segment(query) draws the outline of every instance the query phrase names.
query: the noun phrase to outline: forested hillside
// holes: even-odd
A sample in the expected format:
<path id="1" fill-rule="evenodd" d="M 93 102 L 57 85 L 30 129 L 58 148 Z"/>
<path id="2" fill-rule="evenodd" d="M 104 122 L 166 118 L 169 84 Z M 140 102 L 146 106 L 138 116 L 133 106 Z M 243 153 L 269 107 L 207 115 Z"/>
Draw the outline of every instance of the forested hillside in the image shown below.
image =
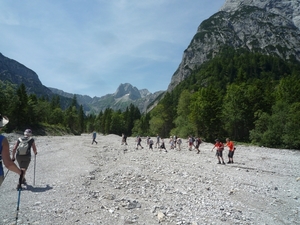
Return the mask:
<path id="1" fill-rule="evenodd" d="M 171 92 L 165 95 L 164 99 L 151 111 L 150 127 L 151 133 L 157 132 L 166 136 L 171 134 L 186 137 L 190 135 L 197 135 L 208 141 L 212 141 L 216 138 L 222 138 L 229 137 L 236 141 L 251 142 L 270 147 L 300 148 L 300 66 L 298 61 L 285 61 L 279 58 L 240 50 L 224 49 L 221 54 L 194 71 L 190 77 L 182 82 Z"/>

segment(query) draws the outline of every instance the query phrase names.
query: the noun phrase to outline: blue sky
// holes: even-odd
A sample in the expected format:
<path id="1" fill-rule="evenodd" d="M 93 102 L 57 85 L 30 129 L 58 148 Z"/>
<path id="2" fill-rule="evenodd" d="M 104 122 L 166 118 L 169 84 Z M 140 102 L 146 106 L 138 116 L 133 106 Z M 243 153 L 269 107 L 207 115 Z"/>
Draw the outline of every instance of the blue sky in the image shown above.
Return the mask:
<path id="1" fill-rule="evenodd" d="M 101 97 L 106 94 L 114 93 L 121 83 L 129 83 L 140 89 L 147 88 L 151 93 L 161 90 L 166 90 L 173 74 L 179 66 L 184 51 L 188 46 L 201 22 L 217 12 L 225 2 L 225 0 L 13 0 L 0 1 L 0 52 L 5 56 L 15 60 L 36 72 L 44 86 L 57 88 L 69 93 Z"/>

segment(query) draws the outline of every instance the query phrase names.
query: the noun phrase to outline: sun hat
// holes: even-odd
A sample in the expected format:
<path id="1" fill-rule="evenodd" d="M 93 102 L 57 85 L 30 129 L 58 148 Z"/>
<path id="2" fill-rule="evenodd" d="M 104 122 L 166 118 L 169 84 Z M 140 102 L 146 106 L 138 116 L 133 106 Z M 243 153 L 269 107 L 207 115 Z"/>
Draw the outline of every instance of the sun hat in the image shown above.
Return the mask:
<path id="1" fill-rule="evenodd" d="M 24 135 L 27 136 L 31 136 L 32 134 L 32 133 L 31 129 L 27 129 L 24 131 Z"/>
<path id="2" fill-rule="evenodd" d="M 6 116 L 2 116 L 0 113 L 0 128 L 5 126 L 9 121 L 9 120 Z"/>

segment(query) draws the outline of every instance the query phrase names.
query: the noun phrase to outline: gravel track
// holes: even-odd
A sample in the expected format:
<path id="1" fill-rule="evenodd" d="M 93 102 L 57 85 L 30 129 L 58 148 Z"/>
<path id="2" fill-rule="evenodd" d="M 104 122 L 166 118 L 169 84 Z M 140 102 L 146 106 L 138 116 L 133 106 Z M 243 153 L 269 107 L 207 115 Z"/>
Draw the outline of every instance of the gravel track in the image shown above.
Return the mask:
<path id="1" fill-rule="evenodd" d="M 34 157 L 28 170 L 27 177 L 28 187 L 21 192 L 21 197 L 18 224 L 91 224 L 119 225 L 128 224 L 143 224 L 147 225 L 158 224 L 174 225 L 181 224 L 199 225 L 206 224 L 300 224 L 300 151 L 237 145 L 234 164 L 218 165 L 211 143 L 202 143 L 200 147 L 201 152 L 189 151 L 184 139 L 182 151 L 170 150 L 166 153 L 155 148 L 152 152 L 147 148 L 145 139 L 141 142 L 145 149 L 135 150 L 135 138 L 127 138 L 128 146 L 121 145 L 121 137 L 116 135 L 97 135 L 98 144 L 92 144 L 92 134 L 85 134 L 80 136 L 43 136 L 35 137 L 37 148 L 35 185 L 33 185 L 34 167 Z M 18 176 L 10 171 L 0 189 L 0 224 L 8 225 L 15 224 L 15 214 L 17 206 L 18 192 L 16 188 Z M 10 142 L 11 150 L 18 136 L 14 134 L 6 134 Z M 227 149 L 224 155 L 227 162 Z"/>

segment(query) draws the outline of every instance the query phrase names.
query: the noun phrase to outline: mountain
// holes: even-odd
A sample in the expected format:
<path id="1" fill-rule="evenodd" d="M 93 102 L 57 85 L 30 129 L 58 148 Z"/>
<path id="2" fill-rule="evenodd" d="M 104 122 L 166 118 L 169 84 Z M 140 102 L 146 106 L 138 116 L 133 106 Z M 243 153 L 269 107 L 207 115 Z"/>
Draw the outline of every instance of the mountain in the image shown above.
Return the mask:
<path id="1" fill-rule="evenodd" d="M 19 85 L 23 83 L 26 87 L 27 91 L 29 94 L 33 93 L 40 97 L 42 96 L 46 97 L 51 97 L 53 94 L 50 89 L 43 85 L 39 79 L 37 74 L 32 70 L 28 68 L 20 63 L 12 59 L 10 59 L 6 57 L 0 53 L 0 80 L 3 81 L 8 81 L 13 84 Z"/>
<path id="2" fill-rule="evenodd" d="M 173 75 L 167 91 L 170 91 L 188 76 L 203 63 L 215 57 L 221 50 L 224 46 L 228 46 L 238 49 L 242 48 L 252 52 L 257 52 L 269 55 L 276 55 L 286 60 L 295 60 L 300 61 L 300 6 L 299 1 L 289 0 L 227 0 L 220 11 L 201 23 L 197 31 L 186 50 L 184 52 L 182 60 L 178 68 Z"/>
<path id="3" fill-rule="evenodd" d="M 107 108 L 111 108 L 115 110 L 125 110 L 131 103 L 139 108 L 141 112 L 146 112 L 148 105 L 152 103 L 163 91 L 159 91 L 152 94 L 146 89 L 139 90 L 128 83 L 122 84 L 118 87 L 115 93 L 106 95 L 101 97 L 92 97 L 85 95 L 80 95 L 72 93 L 67 93 L 61 90 L 44 86 L 35 72 L 22 64 L 12 59 L 6 57 L 0 53 L 0 81 L 7 81 L 18 86 L 23 83 L 26 86 L 27 94 L 35 94 L 40 97 L 46 97 L 50 99 L 55 95 L 60 95 L 61 107 L 64 108 L 69 107 L 75 94 L 79 104 L 83 106 L 85 113 L 98 113 Z"/>
<path id="4" fill-rule="evenodd" d="M 128 105 L 132 104 L 138 107 L 141 112 L 146 112 L 147 108 L 159 95 L 163 93 L 163 91 L 159 91 L 152 94 L 147 89 L 143 89 L 139 90 L 135 87 L 128 83 L 120 84 L 115 93 L 111 94 L 107 94 L 101 97 L 95 97 L 91 98 L 90 96 L 84 95 L 80 95 L 76 94 L 76 98 L 79 105 L 82 105 L 86 113 L 99 113 L 107 108 L 111 108 L 114 110 L 125 110 Z M 61 96 L 69 98 L 73 98 L 74 94 L 64 92 L 64 91 L 53 88 L 49 88 L 53 93 Z"/>

